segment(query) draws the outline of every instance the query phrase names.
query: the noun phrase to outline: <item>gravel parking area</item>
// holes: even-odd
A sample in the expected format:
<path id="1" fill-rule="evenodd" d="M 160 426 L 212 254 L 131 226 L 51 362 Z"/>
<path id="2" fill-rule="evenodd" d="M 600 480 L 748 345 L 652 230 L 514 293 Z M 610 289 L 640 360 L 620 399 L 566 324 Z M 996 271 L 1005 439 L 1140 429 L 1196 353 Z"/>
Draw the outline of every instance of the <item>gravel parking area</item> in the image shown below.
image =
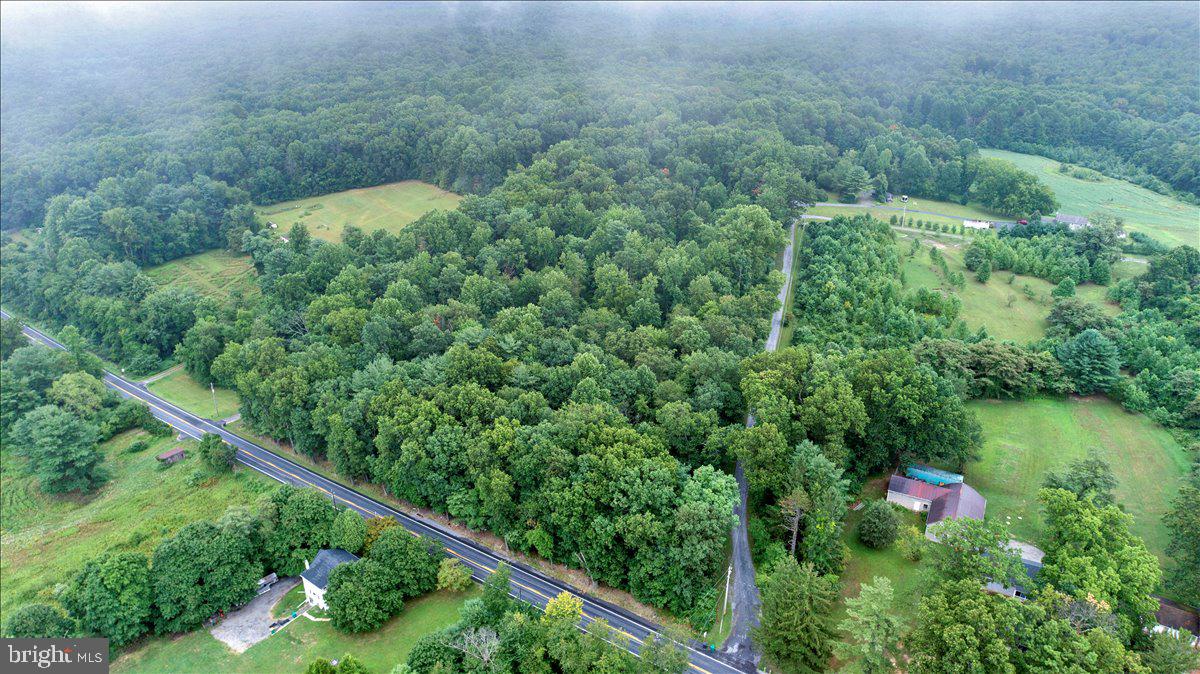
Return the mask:
<path id="1" fill-rule="evenodd" d="M 278 581 L 268 592 L 255 598 L 245 606 L 231 613 L 220 623 L 212 628 L 211 632 L 214 637 L 223 642 L 233 650 L 240 653 L 271 635 L 270 626 L 272 622 L 271 609 L 286 593 L 300 582 L 299 576 Z"/>

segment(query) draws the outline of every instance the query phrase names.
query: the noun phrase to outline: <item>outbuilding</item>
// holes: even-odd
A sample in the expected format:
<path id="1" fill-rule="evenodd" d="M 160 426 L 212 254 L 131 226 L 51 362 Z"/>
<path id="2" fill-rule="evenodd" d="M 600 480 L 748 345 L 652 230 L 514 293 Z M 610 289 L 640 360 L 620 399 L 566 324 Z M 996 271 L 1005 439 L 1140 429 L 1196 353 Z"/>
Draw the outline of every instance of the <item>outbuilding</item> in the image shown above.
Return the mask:
<path id="1" fill-rule="evenodd" d="M 311 564 L 306 560 L 305 569 L 301 574 L 307 600 L 311 605 L 324 609 L 329 608 L 324 600 L 330 574 L 333 569 L 343 564 L 353 563 L 359 559 L 356 555 L 341 549 L 323 549 L 316 555 Z"/>
<path id="2" fill-rule="evenodd" d="M 176 447 L 157 455 L 156 459 L 160 462 L 166 464 L 172 464 L 186 458 L 186 451 L 181 447 Z"/>
<path id="3" fill-rule="evenodd" d="M 887 501 L 895 503 L 915 512 L 924 512 L 930 510 L 933 502 L 948 492 L 945 488 L 936 486 L 923 481 L 897 475 L 891 475 L 888 485 Z"/>

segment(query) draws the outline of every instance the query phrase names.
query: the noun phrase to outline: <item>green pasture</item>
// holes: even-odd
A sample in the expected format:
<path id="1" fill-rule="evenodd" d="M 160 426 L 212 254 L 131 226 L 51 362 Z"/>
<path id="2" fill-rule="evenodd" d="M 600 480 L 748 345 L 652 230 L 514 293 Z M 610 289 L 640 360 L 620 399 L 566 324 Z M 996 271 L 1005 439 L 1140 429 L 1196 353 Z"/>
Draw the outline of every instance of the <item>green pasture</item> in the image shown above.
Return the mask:
<path id="1" fill-rule="evenodd" d="M 340 240 L 342 230 L 349 224 L 368 232 L 380 229 L 394 233 L 433 209 L 454 209 L 463 197 L 432 185 L 418 181 L 404 181 L 368 188 L 356 189 L 327 195 L 296 200 L 257 208 L 257 212 L 264 222 L 276 224 L 279 233 L 285 237 L 294 224 L 303 222 L 314 237 L 336 242 Z"/>
<path id="2" fill-rule="evenodd" d="M 229 299 L 236 291 L 245 296 L 256 296 L 261 292 L 256 282 L 256 273 L 249 256 L 234 254 L 224 249 L 218 249 L 181 258 L 144 270 L 146 274 L 159 284 L 191 288 L 203 296 L 222 301 Z"/>

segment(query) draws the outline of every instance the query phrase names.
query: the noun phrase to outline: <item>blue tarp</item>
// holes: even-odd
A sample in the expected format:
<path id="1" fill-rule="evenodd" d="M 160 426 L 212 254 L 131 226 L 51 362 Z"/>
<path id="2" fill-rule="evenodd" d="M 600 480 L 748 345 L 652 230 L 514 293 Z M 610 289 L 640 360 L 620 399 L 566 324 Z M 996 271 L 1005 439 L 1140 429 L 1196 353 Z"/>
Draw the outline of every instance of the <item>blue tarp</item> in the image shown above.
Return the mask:
<path id="1" fill-rule="evenodd" d="M 954 473 L 919 464 L 913 464 L 907 467 L 906 475 L 910 478 L 923 481 L 938 486 L 963 482 L 963 476 L 959 474 Z"/>

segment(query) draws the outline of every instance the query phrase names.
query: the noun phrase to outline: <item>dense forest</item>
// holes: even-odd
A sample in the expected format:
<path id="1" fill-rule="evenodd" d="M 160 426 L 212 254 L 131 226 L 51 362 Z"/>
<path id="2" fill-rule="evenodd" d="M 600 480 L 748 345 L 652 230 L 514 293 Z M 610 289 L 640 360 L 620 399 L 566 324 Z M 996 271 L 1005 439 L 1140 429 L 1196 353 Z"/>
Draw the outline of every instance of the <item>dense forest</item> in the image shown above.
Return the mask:
<path id="1" fill-rule="evenodd" d="M 182 9 L 196 24 L 181 34 L 100 23 L 48 40 L 5 40 L 1 291 L 7 308 L 60 331 L 69 353 L 19 345 L 18 324 L 4 321 L 2 434 L 51 491 L 90 491 L 105 480 L 95 442 L 136 424 L 161 433 L 154 420 L 103 392 L 99 354 L 139 375 L 178 361 L 195 381 L 237 391 L 243 423 L 354 480 L 381 484 L 389 495 L 499 537 L 507 548 L 561 563 L 705 630 L 713 627 L 742 464 L 749 484 L 750 526 L 765 604 L 757 640 L 780 667 L 821 672 L 833 652 L 832 609 L 847 559 L 842 523 L 864 482 L 910 460 L 960 468 L 977 455 L 982 433 L 969 399 L 1104 394 L 1168 427 L 1194 449 L 1200 422 L 1200 251 L 1121 237 L 1121 222 L 1104 220 L 1080 231 L 1040 223 L 1059 203 L 1038 177 L 978 151 L 983 146 L 1042 153 L 1194 201 L 1200 197 L 1195 13 L 1186 5 L 1148 5 L 1131 24 L 1128 7 L 1046 5 L 1035 15 L 1005 4 L 966 14 L 924 5 L 676 10 L 672 8 L 406 4 L 402 23 L 389 5 L 231 8 L 225 17 Z M 1200 600 L 1194 545 L 1198 468 L 1172 503 L 1168 579 L 1113 499 L 1111 468 L 1074 465 L 1039 494 L 1048 529 L 1047 564 L 1031 600 L 1018 608 L 978 592 L 981 583 L 1016 579 L 1007 530 L 994 521 L 953 525 L 939 550 L 908 649 L 914 671 L 1037 671 L 1039 652 L 1060 653 L 1064 671 L 1158 671 L 1174 646 L 1146 635 L 1157 590 Z M 149 557 L 104 553 L 78 574 L 61 602 L 80 629 L 126 643 L 147 632 L 182 632 L 248 596 L 257 573 L 295 574 L 306 555 L 330 542 L 337 513 L 311 493 L 281 490 L 259 511 L 190 525 Z M 783 276 L 776 266 L 791 227 L 815 201 L 885 198 L 889 192 L 981 205 L 1033 223 L 969 238 L 963 262 L 978 283 L 1003 270 L 1056 283 L 1045 339 L 1025 344 L 998 341 L 962 322 L 957 296 L 904 286 L 904 253 L 890 224 L 867 215 L 804 222 L 798 230 L 787 348 L 762 353 Z M 347 226 L 339 242 L 319 241 L 302 223 L 285 232 L 266 225 L 252 206 L 411 178 L 467 195 L 454 211 L 432 211 L 394 233 Z M 602 627 L 582 637 L 552 615 L 522 635 L 528 612 L 491 587 L 458 624 L 415 648 L 408 664 L 420 672 L 467 666 L 448 643 L 476 630 L 505 630 L 505 661 L 603 662 Z M 155 284 L 142 268 L 219 247 L 250 256 L 260 293 L 217 300 L 187 288 Z M 196 608 L 188 552 L 207 536 L 229 545 L 240 585 Z M 107 571 L 136 575 L 140 608 L 116 626 L 87 603 Z M 1120 316 L 1074 298 L 1077 283 L 1106 284 Z M 1114 281 L 1112 268 L 1134 246 L 1149 257 L 1144 275 Z M 378 627 L 411 594 L 389 587 L 370 624 Z M 369 589 L 381 574 L 370 557 L 344 583 Z M 886 507 L 871 514 L 882 547 L 898 537 Z M 995 641 L 960 653 L 953 636 L 966 630 Z M 233 464 L 215 442 L 201 451 L 215 470 Z M 848 654 L 865 661 L 897 643 Z M 864 584 L 859 602 L 890 591 Z M 232 18 L 254 27 L 226 31 Z M 623 653 L 613 669 L 635 667 Z"/>
<path id="2" fill-rule="evenodd" d="M 127 36 L 104 23 L 51 43 L 15 40 L 6 42 L 2 220 L 4 228 L 39 226 L 56 194 L 87 195 L 107 177 L 131 178 L 143 171 L 176 189 L 201 175 L 238 187 L 260 204 L 407 178 L 422 178 L 453 190 L 482 193 L 502 182 L 506 172 L 563 139 L 589 136 L 610 144 L 604 133 L 648 123 L 655 131 L 634 143 L 656 168 L 669 168 L 684 182 L 703 184 L 708 179 L 768 190 L 769 179 L 678 147 L 678 129 L 711 134 L 707 150 L 745 144 L 736 135 L 749 134 L 769 149 L 777 138 L 803 148 L 804 176 L 836 190 L 863 178 L 882 181 L 895 191 L 958 198 L 971 186 L 970 147 L 986 145 L 1036 152 L 1129 178 L 1156 189 L 1200 196 L 1200 170 L 1195 151 L 1198 77 L 1190 58 L 1196 18 L 1183 4 L 1144 6 L 1134 28 L 1114 6 L 1046 6 L 1036 14 L 1001 5 L 965 16 L 919 5 L 846 12 L 825 8 L 686 14 L 665 9 L 623 13 L 600 7 L 496 6 L 409 6 L 403 23 L 386 20 L 387 5 L 285 12 L 277 8 L 241 9 L 247 21 L 272 25 L 245 36 L 219 30 L 219 21 L 199 13 L 196 30 L 184 37 L 156 32 Z M 180 211 L 167 196 L 107 196 L 100 190 L 102 208 L 143 206 L 162 220 Z M 860 20 L 891 39 L 863 39 Z M 963 146 L 941 133 L 974 141 Z"/>

